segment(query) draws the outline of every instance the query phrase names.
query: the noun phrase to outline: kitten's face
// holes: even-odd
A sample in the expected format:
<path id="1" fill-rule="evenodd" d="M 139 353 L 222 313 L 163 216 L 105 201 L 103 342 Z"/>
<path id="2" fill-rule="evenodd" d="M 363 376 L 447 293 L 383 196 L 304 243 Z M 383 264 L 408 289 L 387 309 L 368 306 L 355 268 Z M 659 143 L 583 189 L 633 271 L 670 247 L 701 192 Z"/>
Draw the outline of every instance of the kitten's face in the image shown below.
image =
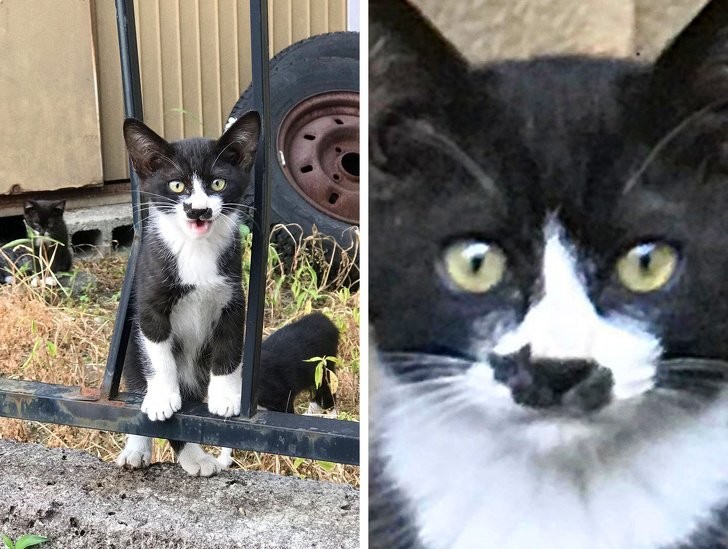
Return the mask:
<path id="1" fill-rule="evenodd" d="M 134 167 L 141 180 L 141 191 L 150 204 L 155 215 L 167 216 L 181 233 L 191 239 L 204 239 L 215 233 L 218 227 L 235 228 L 242 197 L 249 182 L 249 172 L 253 162 L 260 128 L 258 113 L 248 113 L 231 126 L 219 140 L 191 139 L 168 143 L 139 121 L 130 119 L 125 122 L 124 129 L 126 143 Z"/>
<path id="2" fill-rule="evenodd" d="M 63 215 L 65 208 L 65 200 L 27 200 L 24 205 L 24 219 L 27 225 L 36 233 L 41 236 L 47 236 L 58 233 L 57 229 L 63 225 Z"/>
<path id="3" fill-rule="evenodd" d="M 679 408 L 714 397 L 728 371 L 728 250 L 728 165 L 726 154 L 728 79 L 725 65 L 727 16 L 718 11 L 697 21 L 651 68 L 627 62 L 576 58 L 507 63 L 471 70 L 440 38 L 393 5 L 377 9 L 391 12 L 375 21 L 371 35 L 371 135 L 370 308 L 377 342 L 392 385 L 400 385 L 414 406 L 441 406 L 443 423 L 463 414 L 487 429 L 520 431 L 535 444 L 557 447 L 570 437 L 593 436 L 601 420 L 613 427 L 612 436 L 631 423 L 643 426 L 668 402 Z M 574 428 L 547 441 L 544 435 L 556 421 Z"/>

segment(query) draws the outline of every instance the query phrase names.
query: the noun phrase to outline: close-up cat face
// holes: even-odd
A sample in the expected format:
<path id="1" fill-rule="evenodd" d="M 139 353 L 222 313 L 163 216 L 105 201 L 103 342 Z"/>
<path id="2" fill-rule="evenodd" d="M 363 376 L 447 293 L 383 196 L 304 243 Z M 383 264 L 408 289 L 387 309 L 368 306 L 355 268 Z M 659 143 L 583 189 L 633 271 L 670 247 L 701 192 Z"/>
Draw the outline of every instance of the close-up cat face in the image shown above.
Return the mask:
<path id="1" fill-rule="evenodd" d="M 551 540 L 532 541 L 552 527 L 562 547 L 588 547 L 589 530 L 569 532 L 562 520 L 588 518 L 618 503 L 628 513 L 642 508 L 646 500 L 659 501 L 650 532 L 626 529 L 602 514 L 590 532 L 614 536 L 601 547 L 650 547 L 675 540 L 696 525 L 695 510 L 688 521 L 665 490 L 687 463 L 713 463 L 711 452 L 728 447 L 719 417 L 728 417 L 724 383 L 728 376 L 728 250 L 723 243 L 728 232 L 728 166 L 725 147 L 728 124 L 728 13 L 723 2 L 712 2 L 652 65 L 630 61 L 571 56 L 500 62 L 473 68 L 413 9 L 402 2 L 373 2 L 370 8 L 370 185 L 370 308 L 380 372 L 375 419 L 384 470 L 404 494 L 427 547 L 476 547 L 475 539 L 489 539 L 494 547 L 551 547 Z M 707 465 L 705 477 L 689 478 L 697 486 L 685 508 L 715 505 L 714 484 L 724 473 Z M 645 491 L 609 491 L 625 477 L 638 479 Z M 443 469 L 455 471 L 446 485 L 427 478 Z M 512 511 L 533 509 L 530 535 L 528 517 L 513 519 Z M 661 462 L 665 477 L 653 467 Z"/>
<path id="2" fill-rule="evenodd" d="M 249 113 L 241 118 L 227 130 L 219 140 L 190 139 L 169 143 L 139 121 L 131 119 L 127 120 L 124 127 L 125 138 L 132 162 L 142 182 L 142 193 L 154 206 L 153 210 L 163 223 L 168 223 L 190 239 L 206 238 L 221 231 L 226 232 L 234 227 L 243 194 L 249 183 L 249 174 L 257 145 L 260 123 L 257 113 Z"/>

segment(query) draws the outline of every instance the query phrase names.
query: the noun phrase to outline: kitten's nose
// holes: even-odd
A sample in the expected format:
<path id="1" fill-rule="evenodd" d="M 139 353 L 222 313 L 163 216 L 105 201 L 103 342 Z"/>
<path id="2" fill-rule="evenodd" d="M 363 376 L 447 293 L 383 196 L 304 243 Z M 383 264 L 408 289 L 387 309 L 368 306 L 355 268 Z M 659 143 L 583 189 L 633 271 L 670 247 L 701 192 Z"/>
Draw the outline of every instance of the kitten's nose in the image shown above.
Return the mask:
<path id="1" fill-rule="evenodd" d="M 208 220 L 212 217 L 212 212 L 211 208 L 194 209 L 190 204 L 186 203 L 182 205 L 184 210 L 189 220 Z"/>
<path id="2" fill-rule="evenodd" d="M 539 359 L 530 357 L 530 350 L 526 347 L 517 353 L 505 356 L 497 355 L 491 356 L 490 363 L 494 370 L 496 380 L 510 387 L 514 401 L 525 406 L 541 408 L 556 406 L 564 404 L 587 411 L 601 407 L 609 401 L 612 387 L 612 372 L 592 361 L 575 359 Z"/>

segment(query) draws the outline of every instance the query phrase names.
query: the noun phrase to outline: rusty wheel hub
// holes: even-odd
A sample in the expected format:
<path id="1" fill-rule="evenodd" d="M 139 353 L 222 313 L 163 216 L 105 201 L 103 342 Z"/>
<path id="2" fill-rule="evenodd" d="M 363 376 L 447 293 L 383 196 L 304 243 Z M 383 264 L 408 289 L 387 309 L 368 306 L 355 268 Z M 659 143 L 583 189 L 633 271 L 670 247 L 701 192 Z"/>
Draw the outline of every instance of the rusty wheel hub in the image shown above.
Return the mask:
<path id="1" fill-rule="evenodd" d="M 280 124 L 277 141 L 278 160 L 287 179 L 300 195 L 315 208 L 333 218 L 352 224 L 359 224 L 359 177 L 360 169 L 359 146 L 359 93 L 347 91 L 331 91 L 310 97 L 300 102 L 287 113 Z"/>

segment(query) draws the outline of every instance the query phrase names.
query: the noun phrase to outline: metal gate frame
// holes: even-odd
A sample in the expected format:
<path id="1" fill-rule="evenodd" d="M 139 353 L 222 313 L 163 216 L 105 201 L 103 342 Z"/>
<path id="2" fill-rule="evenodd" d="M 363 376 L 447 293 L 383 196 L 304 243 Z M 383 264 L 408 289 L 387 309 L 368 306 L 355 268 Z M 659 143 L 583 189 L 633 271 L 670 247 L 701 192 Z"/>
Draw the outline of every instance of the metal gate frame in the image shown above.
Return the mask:
<path id="1" fill-rule="evenodd" d="M 269 411 L 257 411 L 256 392 L 258 381 L 263 319 L 269 232 L 270 172 L 266 167 L 276 158 L 272 151 L 269 99 L 268 0 L 250 0 L 250 13 L 253 93 L 255 109 L 261 114 L 262 132 L 253 172 L 255 195 L 254 226 L 242 373 L 243 379 L 240 416 L 227 419 L 210 414 L 203 403 L 187 403 L 169 419 L 163 422 L 152 422 L 139 410 L 144 395 L 119 392 L 123 364 L 132 324 L 130 304 L 132 285 L 141 242 L 143 218 L 140 214 L 139 180 L 130 165 L 134 230 L 135 234 L 125 275 L 103 380 L 98 390 L 32 381 L 22 381 L 0 378 L 0 416 L 118 432 L 352 464 L 359 465 L 359 423 Z M 143 116 L 133 0 L 115 0 L 120 52 L 125 115 L 142 120 Z"/>

